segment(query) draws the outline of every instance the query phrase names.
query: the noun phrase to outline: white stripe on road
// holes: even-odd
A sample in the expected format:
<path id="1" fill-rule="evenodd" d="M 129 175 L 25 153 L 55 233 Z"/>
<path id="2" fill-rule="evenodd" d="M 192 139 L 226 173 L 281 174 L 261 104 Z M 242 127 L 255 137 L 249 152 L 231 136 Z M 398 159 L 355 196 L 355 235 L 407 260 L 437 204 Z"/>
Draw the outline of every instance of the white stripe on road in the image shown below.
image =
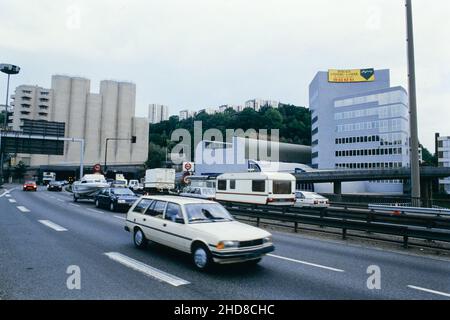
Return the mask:
<path id="1" fill-rule="evenodd" d="M 39 220 L 40 223 L 56 231 L 60 232 L 65 231 L 69 231 L 63 227 L 52 222 L 48 220 Z"/>
<path id="2" fill-rule="evenodd" d="M 446 293 L 433 290 L 424 288 L 411 285 L 408 285 L 408 287 L 412 289 L 417 290 L 434 294 L 443 296 L 448 297 L 450 298 L 450 293 Z"/>
<path id="3" fill-rule="evenodd" d="M 191 283 L 187 281 L 173 275 L 167 273 L 158 269 L 152 267 L 141 262 L 116 252 L 110 252 L 104 254 L 111 259 L 121 264 L 138 271 L 146 275 L 156 279 L 170 284 L 174 286 L 178 286 L 185 285 Z"/>
<path id="4" fill-rule="evenodd" d="M 11 203 L 15 203 L 18 202 L 14 199 L 9 199 L 7 200 Z"/>
<path id="5" fill-rule="evenodd" d="M 76 204 L 70 203 L 68 204 L 75 207 L 79 207 L 81 206 Z"/>
<path id="6" fill-rule="evenodd" d="M 61 199 L 57 199 L 58 201 L 63 202 L 65 201 Z"/>
<path id="7" fill-rule="evenodd" d="M 88 208 L 87 210 L 95 213 L 104 214 L 105 212 L 98 210 Z"/>
<path id="8" fill-rule="evenodd" d="M 322 265 L 317 264 L 289 258 L 275 255 L 271 254 L 268 254 L 267 256 L 293 262 L 306 265 L 324 269 L 337 272 L 345 272 L 344 270 L 340 269 L 338 269 Z"/>
<path id="9" fill-rule="evenodd" d="M 121 216 L 115 215 L 114 216 L 114 217 L 122 220 L 126 220 L 127 219 Z"/>
<path id="10" fill-rule="evenodd" d="M 17 209 L 21 210 L 20 211 L 25 213 L 26 212 L 30 212 L 30 210 L 23 206 L 17 206 Z"/>
<path id="11" fill-rule="evenodd" d="M 10 194 L 6 194 L 6 195 L 4 196 L 8 198 L 12 196 Z"/>

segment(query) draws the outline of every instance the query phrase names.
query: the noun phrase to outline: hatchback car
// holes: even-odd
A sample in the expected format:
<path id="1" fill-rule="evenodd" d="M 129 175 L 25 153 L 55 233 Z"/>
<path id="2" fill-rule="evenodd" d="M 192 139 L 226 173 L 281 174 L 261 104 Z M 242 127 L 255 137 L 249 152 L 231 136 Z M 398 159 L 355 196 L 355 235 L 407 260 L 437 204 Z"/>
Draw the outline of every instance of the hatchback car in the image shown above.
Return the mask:
<path id="1" fill-rule="evenodd" d="M 62 191 L 63 186 L 62 182 L 56 181 L 51 181 L 47 186 L 47 190 L 50 191 Z"/>
<path id="2" fill-rule="evenodd" d="M 127 188 L 120 187 L 118 188 L 106 188 L 101 190 L 95 195 L 94 199 L 96 207 L 104 207 L 108 208 L 112 211 L 116 211 L 120 210 L 129 209 L 135 202 L 138 198 L 131 190 Z"/>
<path id="3" fill-rule="evenodd" d="M 26 181 L 23 186 L 23 191 L 37 191 L 37 185 L 35 181 Z"/>
<path id="4" fill-rule="evenodd" d="M 131 232 L 135 247 L 144 248 L 149 240 L 181 251 L 190 254 L 194 266 L 200 270 L 206 270 L 215 263 L 224 264 L 248 262 L 257 264 L 264 255 L 273 251 L 274 247 L 271 234 L 264 230 L 235 221 L 229 213 L 221 204 L 206 200 L 173 196 L 144 196 L 131 207 L 127 214 L 125 230 Z"/>
<path id="5" fill-rule="evenodd" d="M 295 207 L 302 207 L 321 208 L 325 208 L 329 207 L 329 200 L 326 198 L 316 193 L 312 192 L 300 191 L 296 191 L 295 196 L 296 194 L 296 198 Z"/>

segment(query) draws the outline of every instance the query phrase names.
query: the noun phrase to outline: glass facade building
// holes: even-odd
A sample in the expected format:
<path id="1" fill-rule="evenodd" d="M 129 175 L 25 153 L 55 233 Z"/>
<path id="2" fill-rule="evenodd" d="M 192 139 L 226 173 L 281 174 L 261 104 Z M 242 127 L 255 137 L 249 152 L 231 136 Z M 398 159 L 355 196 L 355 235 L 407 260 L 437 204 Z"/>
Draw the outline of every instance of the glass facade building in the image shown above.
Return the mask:
<path id="1" fill-rule="evenodd" d="M 408 96 L 406 90 L 401 87 L 390 87 L 389 70 L 380 70 L 375 72 L 375 81 L 360 83 L 328 83 L 327 72 L 319 72 L 310 86 L 310 106 L 312 114 L 312 163 L 314 168 L 321 169 L 340 169 L 344 170 L 396 168 L 409 167 L 409 119 Z M 343 192 L 368 193 L 403 193 L 403 181 L 391 180 L 389 181 L 380 181 L 343 184 Z"/>

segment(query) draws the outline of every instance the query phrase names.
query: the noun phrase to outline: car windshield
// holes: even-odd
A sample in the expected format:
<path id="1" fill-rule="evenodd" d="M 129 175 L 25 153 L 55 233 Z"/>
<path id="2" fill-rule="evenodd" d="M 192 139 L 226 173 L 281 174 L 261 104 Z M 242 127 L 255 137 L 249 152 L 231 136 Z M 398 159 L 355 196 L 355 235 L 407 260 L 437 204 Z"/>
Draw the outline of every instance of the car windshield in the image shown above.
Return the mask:
<path id="1" fill-rule="evenodd" d="M 117 189 L 112 189 L 111 192 L 112 194 L 117 195 L 135 195 L 132 191 L 126 188 L 115 188 Z"/>
<path id="2" fill-rule="evenodd" d="M 304 194 L 306 198 L 319 199 L 323 199 L 325 198 L 320 195 L 315 193 L 304 193 Z"/>
<path id="3" fill-rule="evenodd" d="M 125 181 L 117 180 L 113 182 L 116 184 L 126 184 L 126 182 Z"/>
<path id="4" fill-rule="evenodd" d="M 189 204 L 185 205 L 186 212 L 189 223 L 208 223 L 213 222 L 232 221 L 234 220 L 227 210 L 221 205 L 217 203 L 206 203 L 202 204 Z"/>
<path id="5" fill-rule="evenodd" d="M 25 184 L 35 184 L 35 182 L 33 181 L 29 181 L 25 182 Z"/>

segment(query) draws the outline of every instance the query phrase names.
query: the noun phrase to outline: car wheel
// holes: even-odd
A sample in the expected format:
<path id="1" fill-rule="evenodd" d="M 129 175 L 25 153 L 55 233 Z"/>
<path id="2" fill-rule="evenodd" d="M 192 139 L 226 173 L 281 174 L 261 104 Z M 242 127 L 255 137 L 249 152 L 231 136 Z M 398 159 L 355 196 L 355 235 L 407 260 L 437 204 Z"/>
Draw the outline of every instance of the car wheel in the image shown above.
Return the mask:
<path id="1" fill-rule="evenodd" d="M 110 205 L 110 211 L 111 211 L 115 212 L 116 210 L 116 205 L 115 207 L 114 202 L 111 202 Z"/>
<path id="2" fill-rule="evenodd" d="M 204 271 L 209 269 L 213 263 L 212 257 L 210 252 L 208 248 L 204 245 L 197 245 L 193 248 L 192 253 L 192 258 L 194 266 L 199 270 Z"/>
<path id="3" fill-rule="evenodd" d="M 96 208 L 99 208 L 100 206 L 98 198 L 96 201 L 95 199 L 95 204 Z"/>
<path id="4" fill-rule="evenodd" d="M 133 234 L 133 241 L 135 246 L 140 249 L 144 249 L 147 245 L 148 241 L 145 236 L 142 230 L 140 229 L 136 229 Z"/>

